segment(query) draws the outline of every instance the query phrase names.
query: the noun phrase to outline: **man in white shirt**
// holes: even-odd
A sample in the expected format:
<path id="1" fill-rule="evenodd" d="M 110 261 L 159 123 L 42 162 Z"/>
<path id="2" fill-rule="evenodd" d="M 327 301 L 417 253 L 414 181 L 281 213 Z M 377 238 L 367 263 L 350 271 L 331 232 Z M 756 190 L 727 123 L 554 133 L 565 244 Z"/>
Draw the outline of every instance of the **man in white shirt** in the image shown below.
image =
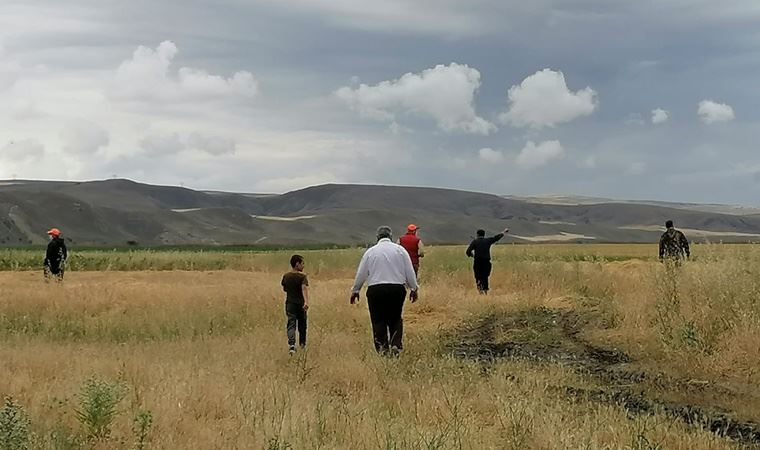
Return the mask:
<path id="1" fill-rule="evenodd" d="M 361 287 L 366 283 L 368 285 L 367 298 L 374 339 L 375 348 L 380 353 L 390 352 L 396 355 L 402 348 L 403 328 L 402 313 L 407 287 L 410 291 L 410 302 L 416 302 L 418 298 L 418 286 L 411 260 L 407 251 L 401 246 L 392 242 L 392 231 L 390 227 L 382 226 L 377 229 L 377 244 L 366 251 L 359 265 L 353 287 L 350 301 L 353 305 L 359 300 Z"/>

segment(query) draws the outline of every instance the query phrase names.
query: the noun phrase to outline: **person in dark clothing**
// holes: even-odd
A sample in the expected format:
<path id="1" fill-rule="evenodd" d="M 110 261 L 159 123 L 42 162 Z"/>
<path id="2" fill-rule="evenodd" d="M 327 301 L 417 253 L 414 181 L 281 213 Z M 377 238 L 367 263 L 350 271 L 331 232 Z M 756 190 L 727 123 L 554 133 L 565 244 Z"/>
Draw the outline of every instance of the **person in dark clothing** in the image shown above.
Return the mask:
<path id="1" fill-rule="evenodd" d="M 484 230 L 481 229 L 476 231 L 477 238 L 472 241 L 466 251 L 466 256 L 474 258 L 473 269 L 476 283 L 479 293 L 483 294 L 487 294 L 489 290 L 489 279 L 492 269 L 490 249 L 492 245 L 501 239 L 505 234 L 509 232 L 509 229 L 505 229 L 502 233 L 499 233 L 491 237 L 486 238 Z"/>
<path id="2" fill-rule="evenodd" d="M 684 258 L 690 258 L 690 253 L 689 242 L 683 233 L 675 228 L 672 220 L 668 220 L 666 223 L 666 230 L 661 237 L 659 243 L 659 257 L 661 261 L 667 260 L 679 262 Z"/>
<path id="3" fill-rule="evenodd" d="M 290 260 L 292 270 L 283 275 L 281 283 L 283 289 L 286 293 L 286 299 L 285 308 L 287 319 L 287 336 L 289 348 L 289 352 L 292 356 L 296 350 L 296 328 L 298 332 L 299 344 L 302 349 L 306 346 L 307 326 L 307 312 L 309 308 L 309 285 L 307 276 L 303 272 L 305 265 L 304 258 L 299 255 L 293 255 Z"/>
<path id="4" fill-rule="evenodd" d="M 56 228 L 52 228 L 47 233 L 50 237 L 50 241 L 47 247 L 46 254 L 43 265 L 45 280 L 46 282 L 55 277 L 56 281 L 62 281 L 64 276 L 65 262 L 68 256 L 67 249 L 64 240 L 61 236 L 60 230 Z"/>

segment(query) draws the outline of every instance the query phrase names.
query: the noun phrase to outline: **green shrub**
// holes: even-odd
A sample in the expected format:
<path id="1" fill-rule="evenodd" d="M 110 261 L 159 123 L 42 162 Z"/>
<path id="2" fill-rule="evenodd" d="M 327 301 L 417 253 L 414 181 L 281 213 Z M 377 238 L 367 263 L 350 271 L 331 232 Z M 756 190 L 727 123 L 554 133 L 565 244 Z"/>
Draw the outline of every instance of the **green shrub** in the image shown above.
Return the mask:
<path id="1" fill-rule="evenodd" d="M 145 450 L 147 447 L 148 437 L 153 424 L 153 414 L 148 410 L 139 410 L 133 420 L 133 432 L 136 438 L 135 447 L 136 450 Z"/>
<path id="2" fill-rule="evenodd" d="M 26 413 L 22 407 L 11 397 L 6 397 L 4 401 L 4 405 L 0 412 L 0 450 L 25 450 L 29 449 L 30 422 Z"/>
<path id="3" fill-rule="evenodd" d="M 118 406 L 126 395 L 128 390 L 125 384 L 121 382 L 111 382 L 93 377 L 85 382 L 79 395 L 80 405 L 76 412 L 77 418 L 84 427 L 88 440 L 102 441 L 110 437 L 113 421 L 119 413 Z"/>

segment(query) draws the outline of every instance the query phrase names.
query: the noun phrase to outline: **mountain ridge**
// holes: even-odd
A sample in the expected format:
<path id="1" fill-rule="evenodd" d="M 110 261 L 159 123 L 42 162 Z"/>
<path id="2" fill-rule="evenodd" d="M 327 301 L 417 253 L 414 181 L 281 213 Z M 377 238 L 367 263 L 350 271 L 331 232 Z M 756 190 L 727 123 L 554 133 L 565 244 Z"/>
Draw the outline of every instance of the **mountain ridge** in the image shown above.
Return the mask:
<path id="1" fill-rule="evenodd" d="M 737 242 L 760 241 L 760 215 L 701 211 L 698 204 L 691 208 L 632 202 L 589 202 L 585 204 L 553 204 L 510 196 L 443 188 L 354 184 L 328 184 L 301 189 L 283 194 L 261 194 L 195 190 L 183 187 L 150 185 L 128 180 L 114 179 L 81 182 L 17 180 L 0 181 L 0 245 L 37 245 L 45 242 L 45 231 L 52 226 L 60 227 L 69 241 L 78 245 L 98 246 L 143 245 L 248 245 L 253 244 L 292 245 L 338 244 L 359 245 L 371 242 L 376 226 L 390 224 L 398 234 L 410 221 L 422 226 L 421 235 L 430 244 L 467 242 L 479 227 L 494 233 L 508 226 L 512 231 L 504 242 L 656 242 L 665 219 L 672 219 L 694 239 Z"/>

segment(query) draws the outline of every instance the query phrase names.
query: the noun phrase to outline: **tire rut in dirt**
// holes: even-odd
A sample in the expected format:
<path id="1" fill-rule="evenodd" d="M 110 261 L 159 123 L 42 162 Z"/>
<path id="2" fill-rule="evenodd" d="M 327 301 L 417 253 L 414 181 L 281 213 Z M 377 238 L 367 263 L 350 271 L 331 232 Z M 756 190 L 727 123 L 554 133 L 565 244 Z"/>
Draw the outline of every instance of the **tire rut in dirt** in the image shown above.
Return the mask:
<path id="1" fill-rule="evenodd" d="M 632 369 L 632 359 L 622 351 L 595 346 L 583 339 L 582 333 L 595 319 L 592 314 L 584 315 L 574 311 L 535 308 L 516 313 L 494 312 L 456 330 L 451 337 L 447 350 L 457 357 L 490 364 L 502 359 L 512 359 L 540 363 L 557 363 L 571 368 L 577 372 L 588 376 L 605 385 L 606 389 L 590 390 L 567 386 L 557 387 L 562 394 L 573 400 L 582 400 L 621 406 L 631 414 L 644 415 L 660 413 L 675 417 L 689 424 L 753 447 L 760 447 L 760 424 L 750 421 L 743 421 L 733 418 L 731 412 L 718 408 L 709 408 L 648 398 L 643 393 L 642 384 L 647 383 L 663 390 L 699 391 L 704 386 L 695 386 L 688 381 L 675 379 Z M 717 387 L 709 387 L 718 393 L 722 389 Z M 734 392 L 722 390 L 728 396 Z"/>

